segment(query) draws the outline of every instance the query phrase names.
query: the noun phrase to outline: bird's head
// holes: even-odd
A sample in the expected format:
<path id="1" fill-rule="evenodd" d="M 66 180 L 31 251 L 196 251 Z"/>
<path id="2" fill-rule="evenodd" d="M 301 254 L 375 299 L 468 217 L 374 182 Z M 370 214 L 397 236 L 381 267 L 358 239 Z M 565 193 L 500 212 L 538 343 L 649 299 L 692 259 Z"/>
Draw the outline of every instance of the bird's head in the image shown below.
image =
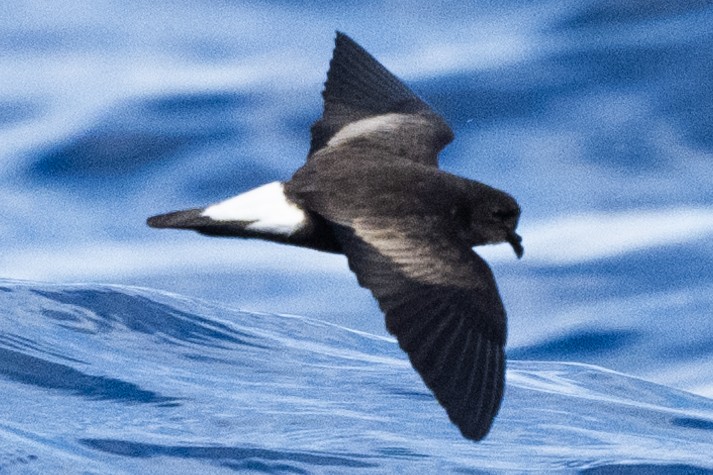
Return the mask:
<path id="1" fill-rule="evenodd" d="M 510 244 L 518 258 L 522 257 L 524 250 L 521 238 L 516 231 L 520 215 L 520 207 L 514 198 L 507 193 L 477 182 L 472 182 L 468 195 L 467 204 L 459 211 L 463 225 L 463 237 L 473 246 L 506 242 Z"/>
<path id="2" fill-rule="evenodd" d="M 515 232 L 519 221 L 520 209 L 514 199 L 507 195 L 512 203 L 502 207 L 499 206 L 494 208 L 491 213 L 491 217 L 493 224 L 492 226 L 499 230 L 498 236 L 499 240 L 494 242 L 499 242 L 506 241 L 511 245 L 518 258 L 521 258 L 524 252 L 524 248 L 522 245 L 522 239 L 520 235 Z"/>

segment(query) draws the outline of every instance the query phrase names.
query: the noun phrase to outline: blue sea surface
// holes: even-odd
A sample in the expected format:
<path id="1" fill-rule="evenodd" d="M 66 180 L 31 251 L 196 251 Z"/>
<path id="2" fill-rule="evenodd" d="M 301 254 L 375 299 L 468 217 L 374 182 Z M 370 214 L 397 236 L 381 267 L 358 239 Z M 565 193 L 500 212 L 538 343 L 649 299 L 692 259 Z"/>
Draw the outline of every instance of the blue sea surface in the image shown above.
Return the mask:
<path id="1" fill-rule="evenodd" d="M 512 361 L 508 364 L 506 401 L 488 439 L 478 444 L 463 439 L 405 359 L 395 341 L 305 317 L 244 312 L 213 303 L 152 290 L 123 286 L 47 284 L 0 280 L 0 306 L 5 309 L 0 324 L 0 385 L 5 401 L 0 407 L 0 471 L 39 473 L 218 473 L 236 471 L 263 473 L 478 473 L 497 471 L 578 471 L 584 473 L 626 473 L 657 470 L 673 473 L 706 473 L 713 470 L 713 400 L 594 366 L 568 362 Z"/>
<path id="2" fill-rule="evenodd" d="M 0 6 L 0 388 L 0 473 L 179 473 L 246 471 L 278 473 L 578 471 L 596 473 L 707 473 L 713 470 L 713 27 L 713 3 L 701 0 L 437 2 L 251 2 L 194 0 L 141 2 L 6 0 Z M 321 91 L 337 29 L 346 32 L 404 80 L 449 121 L 457 137 L 440 155 L 443 169 L 507 190 L 521 203 L 525 257 L 518 262 L 506 246 L 477 248 L 493 267 L 509 317 L 507 391 L 491 435 L 480 444 L 463 440 L 385 331 L 383 317 L 368 291 L 359 287 L 343 257 L 255 241 L 206 238 L 193 233 L 149 230 L 144 220 L 153 214 L 210 204 L 269 181 L 287 180 L 308 153 L 310 125 L 321 114 Z"/>

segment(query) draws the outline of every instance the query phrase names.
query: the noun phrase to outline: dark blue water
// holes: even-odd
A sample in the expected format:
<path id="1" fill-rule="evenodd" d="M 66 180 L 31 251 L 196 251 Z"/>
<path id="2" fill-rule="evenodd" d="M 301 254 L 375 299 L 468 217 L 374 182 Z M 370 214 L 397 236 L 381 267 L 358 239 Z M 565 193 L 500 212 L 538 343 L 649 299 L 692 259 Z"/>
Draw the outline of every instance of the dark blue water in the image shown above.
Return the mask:
<path id="1" fill-rule="evenodd" d="M 9 0 L 0 7 L 0 278 L 62 284 L 3 283 L 0 319 L 0 383 L 5 404 L 0 405 L 0 472 L 185 472 L 247 469 L 270 472 L 435 471 L 582 470 L 613 474 L 624 463 L 629 471 L 691 473 L 710 468 L 713 335 L 713 4 L 707 1 L 462 2 L 458 3 L 157 1 L 140 3 Z M 450 122 L 458 137 L 441 155 L 444 169 L 506 189 L 521 202 L 525 258 L 518 262 L 507 248 L 483 249 L 497 278 L 510 318 L 508 392 L 491 437 L 479 445 L 461 440 L 385 332 L 381 314 L 366 290 L 359 288 L 342 258 L 260 242 L 212 239 L 188 233 L 150 230 L 143 224 L 147 215 L 208 204 L 265 182 L 287 179 L 308 152 L 308 125 L 320 115 L 320 91 L 330 56 L 335 28 L 347 32 L 405 80 Z M 187 295 L 181 298 L 127 288 L 137 285 Z"/>
<path id="2" fill-rule="evenodd" d="M 393 341 L 304 317 L 249 313 L 202 301 L 140 288 L 0 281 L 0 305 L 4 310 L 0 325 L 0 386 L 4 401 L 0 408 L 0 470 L 52 474 L 60 471 L 102 473 L 212 473 L 235 471 L 278 473 L 476 473 L 497 471 L 558 470 L 611 473 L 635 467 L 686 473 L 713 471 L 713 400 L 589 365 L 560 362 L 509 361 L 506 399 L 490 437 L 478 444 L 462 439 Z"/>

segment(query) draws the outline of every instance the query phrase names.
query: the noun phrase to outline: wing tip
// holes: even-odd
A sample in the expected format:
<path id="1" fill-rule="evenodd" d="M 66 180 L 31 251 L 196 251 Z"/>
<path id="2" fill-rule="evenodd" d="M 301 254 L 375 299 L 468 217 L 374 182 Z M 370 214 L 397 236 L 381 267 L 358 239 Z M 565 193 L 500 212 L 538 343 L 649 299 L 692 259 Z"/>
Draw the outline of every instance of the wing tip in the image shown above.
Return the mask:
<path id="1" fill-rule="evenodd" d="M 352 38 L 343 32 L 335 30 L 335 43 L 322 95 L 325 100 L 334 99 L 338 101 L 352 102 L 354 93 L 358 92 L 361 100 L 357 102 L 360 107 L 366 106 L 370 112 L 384 112 L 395 103 L 410 101 L 417 103 L 419 109 L 423 109 L 425 105 L 417 95 L 383 65 L 370 53 Z M 363 99 L 368 102 L 362 104 Z"/>
<path id="2" fill-rule="evenodd" d="M 472 427 L 459 426 L 456 424 L 460 432 L 463 437 L 477 442 L 483 440 L 489 433 L 493 423 L 494 419 L 486 423 Z"/>
<path id="3" fill-rule="evenodd" d="M 356 44 L 356 43 L 350 36 L 343 32 L 339 30 L 335 30 L 335 47 L 341 43 L 348 42 L 346 43 Z"/>
<path id="4" fill-rule="evenodd" d="M 490 358 L 486 359 L 484 371 L 476 382 L 480 388 L 474 391 L 470 388 L 466 393 L 466 407 L 458 406 L 453 411 L 447 410 L 450 419 L 457 426 L 464 437 L 477 441 L 481 440 L 489 434 L 500 408 L 503 396 L 505 372 L 505 360 L 503 348 L 499 344 L 492 342 L 487 342 L 484 349 L 489 355 L 494 356 L 493 360 L 494 368 L 489 365 Z M 478 402 L 477 406 L 470 405 L 472 397 L 478 394 Z M 479 363 L 483 363 L 481 356 Z"/>
<path id="5" fill-rule="evenodd" d="M 461 331 L 459 323 L 440 321 L 439 325 L 448 327 L 438 332 L 431 328 L 431 337 L 417 338 L 420 344 L 410 347 L 400 344 L 407 339 L 408 332 L 402 329 L 398 337 L 400 345 L 408 354 L 411 362 L 439 403 L 445 410 L 450 421 L 457 427 L 464 438 L 475 441 L 480 441 L 488 435 L 493 425 L 502 401 L 505 375 L 505 358 L 503 346 L 500 342 L 491 340 L 486 334 L 476 330 Z M 428 331 L 429 324 L 424 324 L 425 330 Z"/>

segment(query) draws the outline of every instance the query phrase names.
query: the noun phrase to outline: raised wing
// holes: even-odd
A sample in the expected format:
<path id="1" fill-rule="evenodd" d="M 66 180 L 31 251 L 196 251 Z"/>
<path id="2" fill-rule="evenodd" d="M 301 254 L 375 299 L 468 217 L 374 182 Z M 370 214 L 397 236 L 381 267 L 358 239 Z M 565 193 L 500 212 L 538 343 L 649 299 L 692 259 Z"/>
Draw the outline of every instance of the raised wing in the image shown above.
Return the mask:
<path id="1" fill-rule="evenodd" d="M 335 47 L 323 93 L 324 109 L 322 118 L 312 125 L 309 158 L 323 148 L 353 145 L 380 149 L 420 163 L 437 166 L 437 153 L 453 139 L 453 133 L 444 120 L 372 56 L 345 34 L 337 32 Z"/>

